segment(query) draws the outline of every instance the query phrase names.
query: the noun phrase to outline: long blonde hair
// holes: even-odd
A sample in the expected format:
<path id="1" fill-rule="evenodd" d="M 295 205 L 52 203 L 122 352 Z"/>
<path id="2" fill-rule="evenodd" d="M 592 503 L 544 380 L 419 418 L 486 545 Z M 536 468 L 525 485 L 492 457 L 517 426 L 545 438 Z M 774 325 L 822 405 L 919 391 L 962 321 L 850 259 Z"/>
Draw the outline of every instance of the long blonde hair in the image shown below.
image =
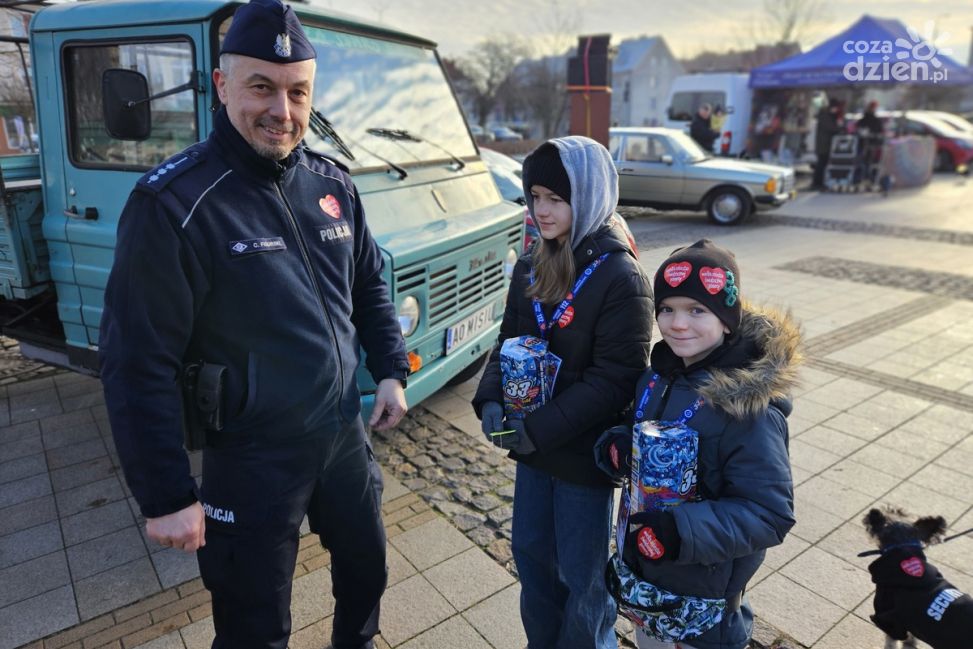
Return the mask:
<path id="1" fill-rule="evenodd" d="M 571 288 L 575 280 L 575 267 L 573 251 L 569 241 L 561 243 L 556 240 L 539 239 L 535 245 L 531 255 L 534 277 L 534 283 L 525 291 L 528 297 L 537 299 L 544 304 L 556 304 L 563 300 Z"/>

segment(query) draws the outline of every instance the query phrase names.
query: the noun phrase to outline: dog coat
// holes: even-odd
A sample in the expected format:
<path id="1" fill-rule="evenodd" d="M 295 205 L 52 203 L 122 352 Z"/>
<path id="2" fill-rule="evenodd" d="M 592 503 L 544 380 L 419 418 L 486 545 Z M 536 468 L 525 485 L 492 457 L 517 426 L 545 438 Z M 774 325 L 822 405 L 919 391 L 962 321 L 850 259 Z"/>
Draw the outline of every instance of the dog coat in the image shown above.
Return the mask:
<path id="1" fill-rule="evenodd" d="M 908 632 L 937 649 L 969 649 L 973 644 L 973 599 L 957 589 L 942 576 L 938 569 L 927 563 L 924 553 L 916 548 L 896 548 L 887 552 L 868 566 L 876 587 L 874 603 L 875 613 L 871 617 L 872 621 L 889 636 L 898 640 L 905 640 Z"/>

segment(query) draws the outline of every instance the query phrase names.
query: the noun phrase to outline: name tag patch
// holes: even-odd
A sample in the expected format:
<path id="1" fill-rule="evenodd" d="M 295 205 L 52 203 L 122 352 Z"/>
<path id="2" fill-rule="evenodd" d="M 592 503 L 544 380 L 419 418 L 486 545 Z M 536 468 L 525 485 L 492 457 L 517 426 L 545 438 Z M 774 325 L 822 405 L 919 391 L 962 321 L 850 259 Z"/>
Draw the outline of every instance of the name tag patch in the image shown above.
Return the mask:
<path id="1" fill-rule="evenodd" d="M 281 250 L 286 249 L 286 245 L 282 237 L 268 237 L 234 241 L 229 242 L 229 248 L 231 256 L 237 256 L 268 251 Z"/>
<path id="2" fill-rule="evenodd" d="M 346 223 L 337 224 L 319 228 L 319 233 L 320 239 L 323 243 L 330 244 L 339 243 L 349 241 L 352 237 L 351 227 Z"/>

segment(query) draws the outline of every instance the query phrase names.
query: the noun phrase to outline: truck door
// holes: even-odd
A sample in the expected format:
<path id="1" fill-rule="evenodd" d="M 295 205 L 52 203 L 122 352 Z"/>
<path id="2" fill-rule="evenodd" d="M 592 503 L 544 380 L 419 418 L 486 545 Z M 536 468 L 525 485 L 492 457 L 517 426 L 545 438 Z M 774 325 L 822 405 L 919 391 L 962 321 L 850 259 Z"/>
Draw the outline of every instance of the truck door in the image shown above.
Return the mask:
<path id="1" fill-rule="evenodd" d="M 199 45 L 207 42 L 201 24 L 187 24 L 54 34 L 59 70 L 65 139 L 63 177 L 47 180 L 63 186 L 47 188 L 51 200 L 44 224 L 45 237 L 52 243 L 51 266 L 57 284 L 59 315 L 64 325 L 69 357 L 76 359 L 81 349 L 91 355 L 97 343 L 105 287 L 112 263 L 119 215 L 138 177 L 200 138 L 207 97 L 191 89 L 151 101 L 152 134 L 143 141 L 129 141 L 113 138 L 104 127 L 102 96 L 102 74 L 106 69 L 119 68 L 139 71 L 147 78 L 150 95 L 161 93 L 194 79 L 209 87 L 196 72 L 207 69 L 208 48 Z"/>

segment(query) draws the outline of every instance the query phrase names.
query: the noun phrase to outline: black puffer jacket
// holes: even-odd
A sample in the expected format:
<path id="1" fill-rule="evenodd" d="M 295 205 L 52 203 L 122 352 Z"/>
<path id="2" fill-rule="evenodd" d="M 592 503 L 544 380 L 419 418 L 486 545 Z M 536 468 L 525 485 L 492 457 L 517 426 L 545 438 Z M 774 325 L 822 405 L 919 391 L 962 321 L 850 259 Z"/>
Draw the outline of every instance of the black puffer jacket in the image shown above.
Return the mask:
<path id="1" fill-rule="evenodd" d="M 574 483 L 592 486 L 612 486 L 612 481 L 594 465 L 593 446 L 600 434 L 617 421 L 620 412 L 630 403 L 637 379 L 648 365 L 653 307 L 650 284 L 619 226 L 605 225 L 575 246 L 575 265 L 579 274 L 595 259 L 606 252 L 612 252 L 595 271 L 573 301 L 574 317 L 566 327 L 554 326 L 549 336 L 549 350 L 562 359 L 552 401 L 529 414 L 525 421 L 527 431 L 538 450 L 526 457 L 511 453 L 511 457 L 558 478 Z M 473 401 L 478 417 L 484 402 L 503 402 L 499 362 L 500 346 L 505 339 L 522 335 L 540 335 L 532 304 L 525 294 L 530 267 L 529 257 L 523 256 L 515 267 L 497 345 L 490 358 Z M 553 306 L 544 305 L 545 318 L 551 318 Z"/>

